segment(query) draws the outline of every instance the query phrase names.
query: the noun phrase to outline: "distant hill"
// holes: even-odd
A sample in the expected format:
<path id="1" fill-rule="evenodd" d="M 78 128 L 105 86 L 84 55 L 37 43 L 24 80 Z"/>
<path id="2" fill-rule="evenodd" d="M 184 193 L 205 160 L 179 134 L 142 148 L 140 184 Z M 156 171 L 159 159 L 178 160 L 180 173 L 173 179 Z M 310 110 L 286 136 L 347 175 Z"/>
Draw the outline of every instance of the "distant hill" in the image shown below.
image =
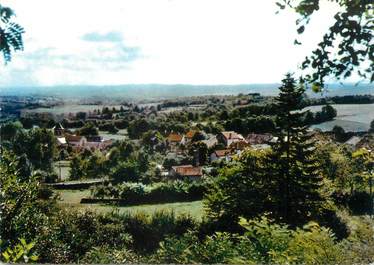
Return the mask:
<path id="1" fill-rule="evenodd" d="M 171 98 L 192 96 L 215 95 L 236 95 L 240 93 L 260 93 L 263 95 L 277 95 L 279 84 L 251 84 L 229 85 L 196 85 L 178 84 L 174 85 L 154 84 L 126 84 L 128 85 L 108 86 L 64 86 L 42 87 L 22 87 L 0 88 L 0 96 L 33 96 L 56 96 L 68 99 L 97 98 L 105 99 L 118 98 L 138 100 L 166 99 Z M 360 94 L 374 94 L 374 84 L 363 84 L 356 86 L 353 84 L 328 84 L 328 92 L 323 96 L 334 96 Z M 319 97 L 320 95 L 308 91 L 308 94 L 313 97 Z"/>

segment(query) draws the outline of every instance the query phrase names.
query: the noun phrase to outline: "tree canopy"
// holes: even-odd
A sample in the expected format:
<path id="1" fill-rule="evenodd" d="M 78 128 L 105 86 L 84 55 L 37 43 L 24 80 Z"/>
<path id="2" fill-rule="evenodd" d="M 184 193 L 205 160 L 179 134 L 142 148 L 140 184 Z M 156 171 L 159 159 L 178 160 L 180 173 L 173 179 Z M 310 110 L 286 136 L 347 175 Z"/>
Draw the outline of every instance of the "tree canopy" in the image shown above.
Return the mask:
<path id="1" fill-rule="evenodd" d="M 324 35 L 322 40 L 310 56 L 306 57 L 302 65 L 302 69 L 307 69 L 312 71 L 306 76 L 311 82 L 315 82 L 319 86 L 323 86 L 324 80 L 327 76 L 332 76 L 338 79 L 343 79 L 348 77 L 355 73 L 364 79 L 369 79 L 372 83 L 374 80 L 374 43 L 373 39 L 374 19 L 374 2 L 371 0 L 353 0 L 349 1 L 335 0 L 331 0 L 339 5 L 339 9 L 334 16 L 335 21 Z M 301 35 L 305 30 L 307 25 L 310 21 L 313 14 L 320 9 L 323 0 L 282 0 L 276 4 L 282 9 L 289 7 L 295 10 L 300 16 L 296 23 L 298 27 L 297 32 Z M 294 44 L 301 44 L 297 39 Z"/>
<path id="2" fill-rule="evenodd" d="M 23 27 L 13 21 L 15 14 L 11 8 L 0 5 L 0 52 L 2 52 L 5 63 L 11 62 L 12 56 L 12 51 L 19 51 L 23 50 L 23 39 L 22 37 L 25 31 Z"/>

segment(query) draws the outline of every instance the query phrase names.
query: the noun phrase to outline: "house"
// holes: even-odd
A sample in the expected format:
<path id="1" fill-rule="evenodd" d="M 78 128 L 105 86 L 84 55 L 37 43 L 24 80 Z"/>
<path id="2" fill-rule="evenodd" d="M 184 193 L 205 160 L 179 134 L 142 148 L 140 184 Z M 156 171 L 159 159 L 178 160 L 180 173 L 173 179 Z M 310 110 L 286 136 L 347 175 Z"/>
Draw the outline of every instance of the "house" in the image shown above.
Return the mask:
<path id="1" fill-rule="evenodd" d="M 181 141 L 181 143 L 185 145 L 186 144 L 190 143 L 192 140 L 194 136 L 197 132 L 196 130 L 189 130 L 183 137 Z"/>
<path id="2" fill-rule="evenodd" d="M 57 142 L 57 146 L 60 147 L 67 147 L 68 144 L 67 143 L 66 138 L 62 136 L 63 137 L 59 137 L 57 136 L 56 138 Z"/>
<path id="3" fill-rule="evenodd" d="M 182 165 L 180 166 L 173 166 L 170 171 L 169 174 L 171 177 L 180 178 L 186 178 L 190 180 L 199 180 L 203 176 L 202 167 L 197 166 L 197 167 L 192 166 L 194 165 Z"/>
<path id="4" fill-rule="evenodd" d="M 183 136 L 179 134 L 175 133 L 170 133 L 168 137 L 167 136 L 167 141 L 170 143 L 174 143 L 179 144 L 182 140 Z"/>
<path id="5" fill-rule="evenodd" d="M 208 148 L 211 148 L 218 144 L 218 141 L 216 136 L 214 135 L 208 135 L 208 139 L 206 140 L 202 140 L 202 142 L 206 144 Z"/>
<path id="6" fill-rule="evenodd" d="M 86 148 L 91 148 L 89 149 L 95 148 L 93 149 L 98 149 L 102 150 L 112 145 L 113 141 L 111 140 L 102 140 L 104 139 L 100 136 L 89 136 L 91 137 L 87 137 Z"/>
<path id="7" fill-rule="evenodd" d="M 210 160 L 211 162 L 219 160 L 223 160 L 223 159 L 227 161 L 231 161 L 232 159 L 232 151 L 229 149 L 225 149 L 223 150 L 215 150 L 210 156 Z"/>
<path id="8" fill-rule="evenodd" d="M 239 154 L 245 149 L 251 146 L 250 145 L 247 141 L 236 141 L 238 142 L 234 142 L 230 144 L 229 149 L 230 149 L 234 152 L 238 154 Z"/>
<path id="9" fill-rule="evenodd" d="M 69 134 L 65 134 L 65 137 L 63 137 L 67 143 L 67 144 L 76 149 L 99 149 L 101 150 L 105 149 L 113 144 L 113 140 L 105 140 L 100 136 L 87 136 L 89 137 L 73 135 Z M 62 142 L 63 143 L 62 139 L 57 138 L 57 140 Z"/>
<path id="10" fill-rule="evenodd" d="M 179 151 L 179 145 L 181 144 L 183 137 L 182 135 L 175 133 L 170 133 L 168 137 L 167 136 L 167 140 L 168 146 L 170 151 L 175 152 Z"/>
<path id="11" fill-rule="evenodd" d="M 62 127 L 61 123 L 59 123 L 53 127 L 52 130 L 55 136 L 63 136 L 65 132 L 65 130 L 63 126 Z"/>
<path id="12" fill-rule="evenodd" d="M 65 134 L 65 138 L 67 143 L 74 148 L 84 148 L 86 145 L 87 141 L 86 137 L 82 136 L 73 135 L 69 134 Z"/>
<path id="13" fill-rule="evenodd" d="M 232 143 L 241 141 L 245 141 L 244 137 L 240 134 L 237 133 L 233 131 L 225 131 L 218 134 L 217 137 L 218 142 L 222 143 L 223 144 L 227 147 L 229 147 Z"/>

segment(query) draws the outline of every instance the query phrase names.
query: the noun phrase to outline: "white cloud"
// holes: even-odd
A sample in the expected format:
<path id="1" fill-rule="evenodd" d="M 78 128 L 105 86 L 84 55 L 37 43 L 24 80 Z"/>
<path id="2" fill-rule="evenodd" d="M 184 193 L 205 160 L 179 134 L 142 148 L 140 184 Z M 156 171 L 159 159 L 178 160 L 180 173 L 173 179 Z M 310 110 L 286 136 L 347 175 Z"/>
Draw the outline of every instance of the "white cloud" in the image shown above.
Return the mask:
<path id="1" fill-rule="evenodd" d="M 3 3 L 15 9 L 18 22 L 26 27 L 25 52 L 15 55 L 14 60 L 1 73 L 9 78 L 0 79 L 0 85 L 42 85 L 87 84 L 160 83 L 220 84 L 278 82 L 287 71 L 295 71 L 302 60 L 320 40 L 322 35 L 332 21 L 332 16 L 336 11 L 336 7 L 329 4 L 323 13 L 316 15 L 302 39 L 305 43 L 300 47 L 294 46 L 293 41 L 296 36 L 295 14 L 287 11 L 275 16 L 276 7 L 275 1 L 221 0 L 92 0 L 88 1 L 66 0 L 32 0 L 8 0 Z M 105 41 L 92 41 L 95 37 Z"/>

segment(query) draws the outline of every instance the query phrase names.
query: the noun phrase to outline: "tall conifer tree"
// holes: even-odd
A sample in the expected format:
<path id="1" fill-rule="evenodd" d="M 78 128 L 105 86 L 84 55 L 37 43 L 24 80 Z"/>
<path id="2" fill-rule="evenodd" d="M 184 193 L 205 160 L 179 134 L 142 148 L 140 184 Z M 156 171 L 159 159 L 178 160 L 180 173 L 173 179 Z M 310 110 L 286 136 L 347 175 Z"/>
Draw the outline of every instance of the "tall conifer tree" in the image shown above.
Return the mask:
<path id="1" fill-rule="evenodd" d="M 295 226 L 300 225 L 318 216 L 324 199 L 320 192 L 322 182 L 322 178 L 314 155 L 315 147 L 304 118 L 306 113 L 302 111 L 303 106 L 302 101 L 305 90 L 302 86 L 297 85 L 295 79 L 288 73 L 282 83 L 279 95 L 276 99 L 278 110 L 276 121 L 277 128 L 276 129 L 277 142 L 272 145 L 273 152 L 270 158 L 269 164 L 272 168 L 269 171 L 272 175 L 274 186 L 274 216 L 281 221 Z"/>

